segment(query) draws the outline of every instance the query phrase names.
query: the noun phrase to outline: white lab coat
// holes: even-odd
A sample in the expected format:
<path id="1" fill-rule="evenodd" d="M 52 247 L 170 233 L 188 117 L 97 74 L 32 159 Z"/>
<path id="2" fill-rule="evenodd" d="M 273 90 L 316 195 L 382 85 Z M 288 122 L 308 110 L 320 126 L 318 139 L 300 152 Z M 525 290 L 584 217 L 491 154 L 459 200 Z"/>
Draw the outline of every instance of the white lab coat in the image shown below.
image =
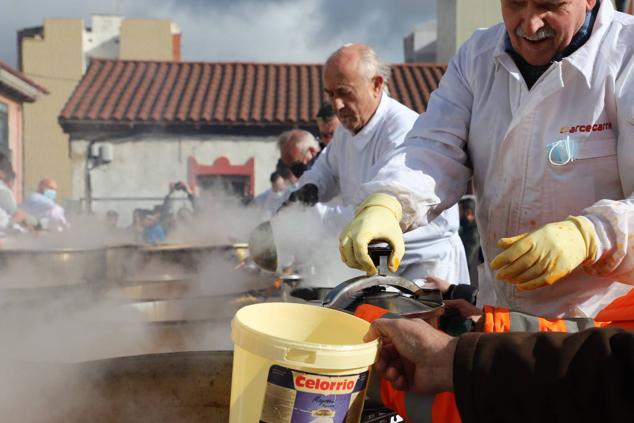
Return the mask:
<path id="1" fill-rule="evenodd" d="M 363 129 L 356 135 L 341 126 L 337 128 L 333 140 L 308 171 L 300 179 L 300 186 L 311 183 L 318 187 L 320 202 L 327 202 L 336 196 L 341 195 L 342 204 L 347 207 L 339 207 L 339 213 L 347 218 L 345 224 L 352 220 L 354 208 L 361 202 L 355 200 L 362 184 L 371 180 L 379 169 L 377 164 L 403 142 L 406 134 L 410 130 L 418 115 L 410 109 L 391 98 L 387 94 L 383 94 L 376 112 Z M 464 250 L 458 234 L 459 222 L 457 205 L 445 211 L 429 225 L 405 234 L 405 255 L 398 273 L 411 280 L 422 279 L 430 274 L 456 283 L 470 283 Z"/>
<path id="2" fill-rule="evenodd" d="M 454 203 L 465 192 L 469 178 L 473 175 L 477 205 L 477 220 L 481 233 L 481 242 L 487 263 L 501 251 L 496 244 L 498 239 L 536 229 L 547 223 L 564 219 L 569 215 L 586 215 L 595 224 L 601 241 L 600 252 L 585 266 L 555 285 L 520 294 L 512 285 L 495 280 L 487 264 L 480 283 L 485 302 L 542 315 L 574 316 L 581 315 L 593 316 L 615 298 L 628 291 L 634 281 L 634 196 L 634 17 L 616 12 L 610 1 L 603 0 L 590 38 L 578 51 L 550 68 L 529 91 L 513 60 L 504 50 L 505 29 L 502 24 L 476 32 L 453 59 L 437 90 L 432 95 L 426 113 L 420 116 L 404 144 L 385 161 L 374 180 L 363 186 L 359 197 L 378 191 L 394 193 L 404 205 L 404 225 L 423 225 L 436 214 Z M 576 147 L 573 162 L 558 167 L 549 162 L 547 145 L 569 136 Z"/>

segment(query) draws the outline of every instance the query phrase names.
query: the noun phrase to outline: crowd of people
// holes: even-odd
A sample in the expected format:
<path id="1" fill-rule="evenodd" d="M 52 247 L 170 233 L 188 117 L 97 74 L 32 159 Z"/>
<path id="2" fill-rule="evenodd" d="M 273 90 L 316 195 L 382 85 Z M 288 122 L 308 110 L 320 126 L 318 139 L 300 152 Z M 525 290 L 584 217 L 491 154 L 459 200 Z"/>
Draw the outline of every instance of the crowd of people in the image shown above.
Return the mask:
<path id="1" fill-rule="evenodd" d="M 15 178 L 15 173 L 9 158 L 0 151 L 0 236 L 39 230 L 63 230 L 69 226 L 66 219 L 64 209 L 56 203 L 57 185 L 56 181 L 50 178 L 44 178 L 38 184 L 37 189 L 19 204 L 11 187 Z"/>

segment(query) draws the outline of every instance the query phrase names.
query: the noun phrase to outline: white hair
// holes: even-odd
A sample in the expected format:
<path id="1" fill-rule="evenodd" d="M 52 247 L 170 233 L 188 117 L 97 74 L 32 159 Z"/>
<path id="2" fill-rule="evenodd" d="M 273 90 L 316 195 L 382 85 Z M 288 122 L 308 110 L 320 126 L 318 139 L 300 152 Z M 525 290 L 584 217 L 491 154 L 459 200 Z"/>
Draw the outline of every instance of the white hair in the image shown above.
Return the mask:
<path id="1" fill-rule="evenodd" d="M 319 143 L 311 133 L 307 131 L 299 129 L 293 129 L 283 132 L 278 138 L 277 145 L 279 150 L 282 151 L 291 143 L 297 145 L 301 152 L 306 153 L 311 147 L 319 150 Z"/>

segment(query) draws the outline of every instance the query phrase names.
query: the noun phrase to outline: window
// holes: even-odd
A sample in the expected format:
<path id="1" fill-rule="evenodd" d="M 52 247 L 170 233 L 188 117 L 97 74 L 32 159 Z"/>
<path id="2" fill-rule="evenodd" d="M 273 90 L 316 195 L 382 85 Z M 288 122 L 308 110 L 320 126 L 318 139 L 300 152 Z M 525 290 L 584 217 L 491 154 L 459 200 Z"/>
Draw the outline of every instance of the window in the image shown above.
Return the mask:
<path id="1" fill-rule="evenodd" d="M 9 136 L 8 105 L 4 103 L 0 102 L 0 152 L 7 154 L 9 153 Z"/>
<path id="2" fill-rule="evenodd" d="M 202 191 L 211 190 L 216 191 L 220 190 L 230 195 L 237 196 L 245 200 L 249 198 L 250 188 L 250 180 L 249 176 L 243 175 L 199 175 L 197 178 L 197 183 Z"/>

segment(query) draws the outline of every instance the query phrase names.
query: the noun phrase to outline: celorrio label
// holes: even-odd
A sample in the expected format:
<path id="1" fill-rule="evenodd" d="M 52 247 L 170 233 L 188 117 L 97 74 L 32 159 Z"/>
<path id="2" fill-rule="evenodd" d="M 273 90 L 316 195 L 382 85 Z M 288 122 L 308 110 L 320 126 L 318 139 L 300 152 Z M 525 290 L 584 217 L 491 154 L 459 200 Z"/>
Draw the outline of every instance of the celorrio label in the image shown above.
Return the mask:
<path id="1" fill-rule="evenodd" d="M 270 368 L 263 407 L 259 423 L 343 423 L 358 422 L 362 411 L 364 396 L 369 374 L 367 371 L 360 374 L 337 376 L 307 373 L 275 365 Z"/>

